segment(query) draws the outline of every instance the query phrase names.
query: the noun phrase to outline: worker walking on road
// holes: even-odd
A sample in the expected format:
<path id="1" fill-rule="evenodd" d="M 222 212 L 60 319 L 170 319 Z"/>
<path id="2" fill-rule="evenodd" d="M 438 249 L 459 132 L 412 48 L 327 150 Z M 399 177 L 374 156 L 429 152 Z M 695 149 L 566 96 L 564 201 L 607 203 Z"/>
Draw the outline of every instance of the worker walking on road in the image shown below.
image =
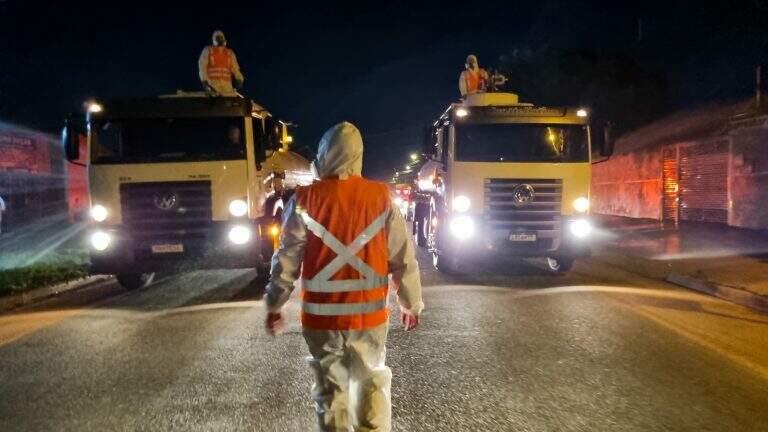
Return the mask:
<path id="1" fill-rule="evenodd" d="M 486 91 L 489 79 L 488 72 L 479 67 L 478 61 L 475 55 L 470 54 L 466 59 L 465 70 L 460 74 L 459 83 L 459 87 L 462 98 L 463 97 L 469 94 L 473 94 Z"/>
<path id="2" fill-rule="evenodd" d="M 205 90 L 221 96 L 234 96 L 237 94 L 232 84 L 233 78 L 238 89 L 243 86 L 244 78 L 241 72 L 235 55 L 233 51 L 227 47 L 227 42 L 224 33 L 217 29 L 213 34 L 212 39 L 213 45 L 204 47 L 198 62 L 199 72 L 199 76 Z"/>
<path id="3" fill-rule="evenodd" d="M 321 431 L 389 431 L 391 427 L 390 385 L 392 372 L 385 364 L 385 346 L 388 330 L 388 311 L 387 302 L 390 282 L 397 293 L 401 320 L 407 331 L 416 327 L 423 307 L 419 271 L 414 249 L 399 210 L 392 202 L 387 185 L 361 178 L 363 147 L 362 136 L 354 125 L 344 121 L 328 130 L 321 140 L 317 157 L 313 163 L 320 180 L 307 187 L 299 188 L 285 208 L 281 243 L 272 260 L 271 278 L 267 287 L 266 302 L 268 313 L 266 323 L 268 331 L 273 334 L 283 326 L 282 307 L 287 302 L 296 281 L 300 288 L 302 331 L 311 355 L 309 362 L 316 377 L 312 392 Z"/>

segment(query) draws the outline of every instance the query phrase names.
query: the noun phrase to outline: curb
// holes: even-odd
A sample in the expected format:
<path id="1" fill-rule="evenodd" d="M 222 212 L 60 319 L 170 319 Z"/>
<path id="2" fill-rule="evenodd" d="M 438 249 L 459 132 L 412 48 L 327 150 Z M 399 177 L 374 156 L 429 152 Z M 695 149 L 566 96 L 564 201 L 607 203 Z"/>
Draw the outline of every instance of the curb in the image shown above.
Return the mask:
<path id="1" fill-rule="evenodd" d="M 596 261 L 607 264 L 628 272 L 652 279 L 662 280 L 688 289 L 712 296 L 764 313 L 768 313 L 768 296 L 753 293 L 741 288 L 717 284 L 704 280 L 675 272 L 670 266 L 663 266 L 663 261 L 653 261 L 642 257 L 620 254 L 623 258 L 631 261 L 632 265 L 628 266 L 620 259 L 616 259 L 617 254 L 615 250 L 611 250 L 609 254 L 593 256 Z M 608 252 L 605 248 L 601 252 Z"/>
<path id="2" fill-rule="evenodd" d="M 693 290 L 714 296 L 745 307 L 759 311 L 764 313 L 768 313 L 768 296 L 756 294 L 737 288 L 717 284 L 705 281 L 684 275 L 676 274 L 670 274 L 665 281 Z"/>
<path id="3" fill-rule="evenodd" d="M 0 312 L 4 312 L 61 294 L 71 291 L 96 285 L 112 279 L 112 276 L 102 275 L 96 275 L 73 281 L 47 287 L 38 288 L 14 295 L 4 298 L 0 298 Z"/>

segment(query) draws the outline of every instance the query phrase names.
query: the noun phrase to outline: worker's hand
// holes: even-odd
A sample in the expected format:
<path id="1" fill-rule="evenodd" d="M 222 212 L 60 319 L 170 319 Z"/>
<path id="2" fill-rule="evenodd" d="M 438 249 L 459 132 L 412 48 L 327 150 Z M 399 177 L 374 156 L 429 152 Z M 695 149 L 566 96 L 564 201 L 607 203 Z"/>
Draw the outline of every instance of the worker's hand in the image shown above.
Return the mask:
<path id="1" fill-rule="evenodd" d="M 282 331 L 284 326 L 284 320 L 282 314 L 279 312 L 273 313 L 269 312 L 266 319 L 265 326 L 268 333 L 273 336 Z"/>
<path id="2" fill-rule="evenodd" d="M 203 87 L 206 92 L 214 94 L 214 95 L 218 93 L 216 91 L 215 89 L 211 84 L 210 82 L 206 81 L 201 81 L 201 83 Z"/>
<path id="3" fill-rule="evenodd" d="M 413 314 L 409 311 L 401 307 L 401 311 L 400 320 L 404 327 L 405 331 L 409 331 L 417 327 L 419 323 L 419 316 Z"/>

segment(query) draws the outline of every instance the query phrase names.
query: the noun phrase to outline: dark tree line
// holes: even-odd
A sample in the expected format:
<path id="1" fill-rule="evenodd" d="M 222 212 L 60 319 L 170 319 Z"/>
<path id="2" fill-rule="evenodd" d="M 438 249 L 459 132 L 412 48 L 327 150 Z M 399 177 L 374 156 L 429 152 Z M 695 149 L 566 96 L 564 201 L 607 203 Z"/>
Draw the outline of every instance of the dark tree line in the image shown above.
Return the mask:
<path id="1" fill-rule="evenodd" d="M 533 50 L 516 50 L 500 57 L 499 70 L 509 78 L 504 90 L 519 93 L 522 102 L 531 102 L 538 105 L 569 106 L 588 106 L 596 119 L 615 123 L 617 132 L 625 132 L 655 119 L 666 113 L 668 95 L 666 79 L 663 75 L 638 61 L 636 57 L 620 53 L 603 53 L 586 49 L 572 50 L 545 47 Z"/>

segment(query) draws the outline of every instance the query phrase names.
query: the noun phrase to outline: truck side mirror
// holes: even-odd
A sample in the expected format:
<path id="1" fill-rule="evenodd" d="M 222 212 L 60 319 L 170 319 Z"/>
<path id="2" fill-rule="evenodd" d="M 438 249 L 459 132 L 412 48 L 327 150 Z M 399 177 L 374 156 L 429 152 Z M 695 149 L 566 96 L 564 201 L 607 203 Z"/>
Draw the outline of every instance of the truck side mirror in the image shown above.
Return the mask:
<path id="1" fill-rule="evenodd" d="M 253 126 L 255 160 L 257 169 L 261 169 L 261 163 L 266 162 L 267 136 L 268 132 L 267 119 L 252 118 Z"/>
<path id="2" fill-rule="evenodd" d="M 76 161 L 80 159 L 79 136 L 81 132 L 70 120 L 66 120 L 65 125 L 62 131 L 62 144 L 65 150 L 66 157 L 70 161 Z"/>
<path id="3" fill-rule="evenodd" d="M 600 144 L 600 155 L 604 157 L 608 157 L 612 156 L 614 149 L 614 143 L 612 135 L 612 130 L 613 124 L 607 121 L 602 130 L 603 135 Z"/>
<path id="4" fill-rule="evenodd" d="M 425 126 L 423 134 L 422 152 L 429 157 L 434 157 L 436 154 L 436 150 L 434 138 L 435 134 L 435 130 L 434 126 Z"/>
<path id="5" fill-rule="evenodd" d="M 265 121 L 264 146 L 265 150 L 277 150 L 281 148 L 280 137 L 281 137 L 280 124 L 271 117 L 267 117 Z"/>

